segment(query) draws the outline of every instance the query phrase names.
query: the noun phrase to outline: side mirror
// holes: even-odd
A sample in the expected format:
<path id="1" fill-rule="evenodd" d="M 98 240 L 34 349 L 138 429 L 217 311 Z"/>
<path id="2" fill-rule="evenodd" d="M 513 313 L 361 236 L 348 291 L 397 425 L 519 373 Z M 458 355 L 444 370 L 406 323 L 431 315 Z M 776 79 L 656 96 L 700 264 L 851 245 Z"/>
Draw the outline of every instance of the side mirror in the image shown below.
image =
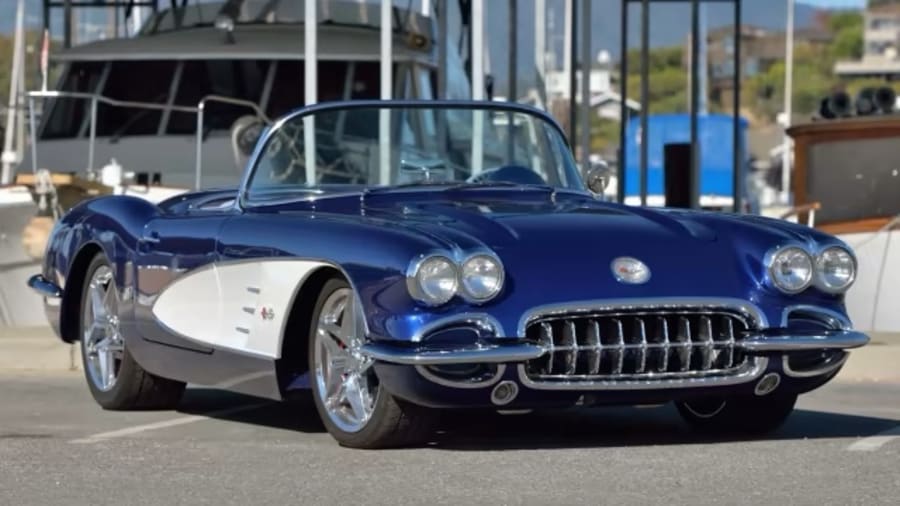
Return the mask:
<path id="1" fill-rule="evenodd" d="M 596 196 L 601 196 L 609 184 L 612 177 L 612 173 L 608 164 L 604 161 L 600 161 L 598 162 L 592 162 L 590 167 L 585 176 L 585 182 L 588 189 Z"/>
<path id="2" fill-rule="evenodd" d="M 243 169 L 249 157 L 253 152 L 257 143 L 262 136 L 266 126 L 265 122 L 256 116 L 249 115 L 240 117 L 232 124 L 231 131 L 231 141 L 235 162 L 240 171 Z"/>

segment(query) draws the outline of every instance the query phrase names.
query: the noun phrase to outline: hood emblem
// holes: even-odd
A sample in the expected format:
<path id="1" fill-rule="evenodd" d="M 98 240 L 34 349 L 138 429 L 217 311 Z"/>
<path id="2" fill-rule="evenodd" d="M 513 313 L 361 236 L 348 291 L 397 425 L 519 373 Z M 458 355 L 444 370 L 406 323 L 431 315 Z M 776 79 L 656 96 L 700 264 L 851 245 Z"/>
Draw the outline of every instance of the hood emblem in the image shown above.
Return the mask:
<path id="1" fill-rule="evenodd" d="M 612 261 L 611 268 L 613 275 L 619 282 L 629 284 L 641 284 L 645 283 L 650 279 L 651 273 L 649 268 L 644 263 L 637 259 L 632 257 L 618 257 Z"/>

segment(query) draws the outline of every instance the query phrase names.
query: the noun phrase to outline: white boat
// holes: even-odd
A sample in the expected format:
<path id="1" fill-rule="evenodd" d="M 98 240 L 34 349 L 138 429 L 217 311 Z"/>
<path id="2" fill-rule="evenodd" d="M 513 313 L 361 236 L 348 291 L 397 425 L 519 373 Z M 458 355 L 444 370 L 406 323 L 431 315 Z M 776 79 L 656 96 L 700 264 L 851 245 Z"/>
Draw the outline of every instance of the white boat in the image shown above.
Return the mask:
<path id="1" fill-rule="evenodd" d="M 60 80 L 49 90 L 28 93 L 32 145 L 25 149 L 11 182 L 21 184 L 0 189 L 0 325 L 42 325 L 46 322 L 37 299 L 26 287 L 24 273 L 37 271 L 42 248 L 39 237 L 29 238 L 31 255 L 23 247 L 23 232 L 31 222 L 34 235 L 40 235 L 45 221 L 36 222 L 35 182 L 42 178 L 58 193 L 61 212 L 87 197 L 105 193 L 128 194 L 156 202 L 195 187 L 235 186 L 253 143 L 240 137 L 251 121 L 263 126 L 270 120 L 304 104 L 304 2 L 289 0 L 229 0 L 219 3 L 195 1 L 153 14 L 134 37 L 94 41 L 50 55 L 50 64 L 59 67 Z M 317 17 L 318 100 L 377 99 L 380 95 L 380 5 L 351 1 L 323 2 Z M 429 99 L 436 95 L 438 41 L 434 21 L 420 13 L 395 7 L 393 13 L 393 97 Z M 457 48 L 448 44 L 447 91 L 450 98 L 467 98 L 469 87 Z"/>

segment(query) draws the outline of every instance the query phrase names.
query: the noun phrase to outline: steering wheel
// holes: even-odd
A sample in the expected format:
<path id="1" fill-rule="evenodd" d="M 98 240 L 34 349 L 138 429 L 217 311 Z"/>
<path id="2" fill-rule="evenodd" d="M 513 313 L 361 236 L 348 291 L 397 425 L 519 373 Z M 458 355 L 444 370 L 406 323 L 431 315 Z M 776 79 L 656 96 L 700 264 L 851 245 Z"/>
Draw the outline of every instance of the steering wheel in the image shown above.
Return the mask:
<path id="1" fill-rule="evenodd" d="M 294 125 L 284 124 L 274 135 L 266 149 L 265 156 L 272 162 L 269 177 L 272 182 L 281 183 L 299 178 L 305 181 L 306 163 L 302 125 Z M 310 183 L 315 184 L 322 183 L 325 177 L 342 179 L 347 183 L 356 183 L 365 179 L 362 168 L 348 156 L 347 147 L 339 144 L 334 145 L 319 136 L 316 140 L 315 160 L 316 170 L 316 180 Z M 323 148 L 327 153 L 337 154 L 329 162 L 323 156 Z"/>
<path id="2" fill-rule="evenodd" d="M 546 181 L 538 174 L 529 168 L 519 165 L 507 165 L 484 171 L 477 175 L 471 176 L 467 181 L 473 183 L 503 182 L 530 185 L 546 185 Z"/>

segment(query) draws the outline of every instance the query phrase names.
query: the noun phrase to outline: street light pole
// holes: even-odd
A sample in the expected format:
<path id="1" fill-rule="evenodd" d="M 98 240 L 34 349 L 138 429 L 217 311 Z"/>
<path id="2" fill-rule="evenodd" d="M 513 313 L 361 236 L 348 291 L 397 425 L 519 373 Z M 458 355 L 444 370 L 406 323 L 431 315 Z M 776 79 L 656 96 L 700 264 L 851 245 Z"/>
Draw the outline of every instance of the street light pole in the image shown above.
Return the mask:
<path id="1" fill-rule="evenodd" d="M 782 158 L 782 190 L 781 199 L 784 204 L 790 204 L 791 199 L 790 192 L 792 161 L 792 143 L 787 131 L 792 122 L 793 63 L 794 57 L 794 28 L 795 0 L 787 0 L 787 17 L 785 63 L 784 106 L 784 136 Z"/>
<path id="2" fill-rule="evenodd" d="M 0 184 L 8 184 L 12 182 L 14 166 L 22 156 L 19 150 L 24 149 L 24 145 L 19 145 L 17 151 L 13 149 L 15 131 L 24 127 L 21 123 L 17 124 L 16 119 L 22 117 L 18 112 L 20 106 L 19 93 L 23 91 L 20 87 L 22 81 L 20 77 L 24 75 L 23 47 L 24 41 L 24 21 L 25 5 L 24 0 L 19 0 L 17 5 L 12 64 L 8 102 L 7 118 L 2 156 L 2 174 L 0 174 Z"/>

